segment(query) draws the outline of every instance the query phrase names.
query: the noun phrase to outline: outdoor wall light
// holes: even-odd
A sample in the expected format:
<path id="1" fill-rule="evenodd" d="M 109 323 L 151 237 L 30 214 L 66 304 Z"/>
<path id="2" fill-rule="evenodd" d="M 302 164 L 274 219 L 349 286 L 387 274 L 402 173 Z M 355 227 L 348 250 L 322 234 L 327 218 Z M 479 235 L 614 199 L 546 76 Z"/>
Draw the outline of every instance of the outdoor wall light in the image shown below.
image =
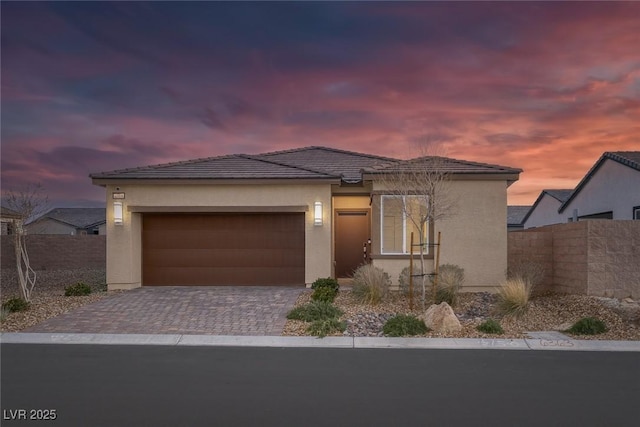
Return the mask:
<path id="1" fill-rule="evenodd" d="M 115 225 L 122 225 L 123 223 L 123 206 L 122 202 L 116 201 L 117 202 L 113 202 L 113 206 L 114 222 Z"/>
<path id="2" fill-rule="evenodd" d="M 315 202 L 314 207 L 314 225 L 317 226 L 322 226 L 323 224 L 323 215 L 322 202 Z"/>

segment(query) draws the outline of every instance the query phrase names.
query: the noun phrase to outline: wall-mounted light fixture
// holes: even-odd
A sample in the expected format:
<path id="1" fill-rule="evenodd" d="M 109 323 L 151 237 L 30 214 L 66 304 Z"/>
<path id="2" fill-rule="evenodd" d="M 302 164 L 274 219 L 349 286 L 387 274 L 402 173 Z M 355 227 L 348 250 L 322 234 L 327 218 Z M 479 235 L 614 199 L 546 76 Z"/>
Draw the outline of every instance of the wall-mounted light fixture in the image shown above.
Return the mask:
<path id="1" fill-rule="evenodd" d="M 122 202 L 116 201 L 113 204 L 114 224 L 118 225 L 122 225 L 123 223 L 123 206 Z"/>
<path id="2" fill-rule="evenodd" d="M 323 209 L 322 202 L 315 202 L 314 207 L 314 225 L 317 226 L 322 226 L 323 224 Z"/>

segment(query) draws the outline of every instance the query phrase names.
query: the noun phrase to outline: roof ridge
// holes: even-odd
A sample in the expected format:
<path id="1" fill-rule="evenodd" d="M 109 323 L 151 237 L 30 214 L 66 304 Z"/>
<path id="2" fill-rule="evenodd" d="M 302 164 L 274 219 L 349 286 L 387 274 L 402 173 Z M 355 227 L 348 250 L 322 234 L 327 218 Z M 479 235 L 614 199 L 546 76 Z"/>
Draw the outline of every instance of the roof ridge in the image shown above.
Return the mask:
<path id="1" fill-rule="evenodd" d="M 395 160 L 400 160 L 384 156 L 380 156 L 372 154 L 363 153 L 330 147 L 312 145 L 314 146 L 309 146 L 276 151 L 258 154 L 258 156 L 268 156 L 273 155 L 293 153 L 311 150 L 315 149 L 344 154 L 346 154 L 374 159 Z"/>
<path id="2" fill-rule="evenodd" d="M 271 160 L 267 159 L 263 159 L 258 156 L 260 155 L 238 154 L 236 156 L 248 159 L 276 165 L 305 171 L 315 173 L 329 177 L 341 177 L 341 175 L 332 175 L 325 172 L 320 171 L 309 168 L 293 165 Z"/>
<path id="3" fill-rule="evenodd" d="M 499 165 L 495 164 L 471 161 L 442 156 L 433 156 L 428 155 L 424 156 L 421 156 L 405 160 L 397 159 L 386 164 L 381 164 L 372 166 L 371 169 L 382 171 L 396 165 L 404 163 L 415 163 L 427 159 L 434 159 L 463 165 L 487 167 L 497 169 L 502 171 L 517 172 L 522 172 L 522 169 Z"/>

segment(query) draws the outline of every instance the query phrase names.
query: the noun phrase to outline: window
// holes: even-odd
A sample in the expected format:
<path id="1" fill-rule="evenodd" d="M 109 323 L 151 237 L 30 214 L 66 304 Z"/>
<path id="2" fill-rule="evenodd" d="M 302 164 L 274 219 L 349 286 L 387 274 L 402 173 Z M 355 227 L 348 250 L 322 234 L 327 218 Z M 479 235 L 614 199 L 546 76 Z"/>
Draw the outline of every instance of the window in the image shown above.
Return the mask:
<path id="1" fill-rule="evenodd" d="M 381 196 L 381 241 L 382 245 L 381 250 L 382 254 L 410 254 L 410 236 L 413 231 L 414 234 L 414 244 L 418 244 L 420 235 L 420 217 L 426 216 L 426 208 L 424 198 L 417 196 Z M 429 223 L 425 228 L 424 241 L 428 244 L 428 231 Z M 414 247 L 415 252 L 419 252 L 419 247 Z M 427 246 L 425 253 L 430 252 Z"/>
<path id="2" fill-rule="evenodd" d="M 633 209 L 633 219 L 636 220 L 640 220 L 640 206 L 635 206 Z"/>

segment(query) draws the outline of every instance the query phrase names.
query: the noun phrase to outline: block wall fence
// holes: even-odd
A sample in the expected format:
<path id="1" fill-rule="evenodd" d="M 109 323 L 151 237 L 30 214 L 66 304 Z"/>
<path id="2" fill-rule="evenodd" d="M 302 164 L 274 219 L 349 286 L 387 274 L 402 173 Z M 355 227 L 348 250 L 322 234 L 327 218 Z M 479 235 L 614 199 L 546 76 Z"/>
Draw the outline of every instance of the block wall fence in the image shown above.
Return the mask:
<path id="1" fill-rule="evenodd" d="M 545 291 L 554 291 L 566 293 L 622 298 L 629 297 L 640 299 L 640 221 L 606 220 L 592 220 L 564 224 L 560 224 L 518 231 L 508 232 L 508 265 L 513 266 L 521 262 L 537 262 L 545 268 L 545 275 L 539 289 Z"/>
<path id="2" fill-rule="evenodd" d="M 106 269 L 106 236 L 100 235 L 73 236 L 69 235 L 29 235 L 26 239 L 27 250 L 32 268 L 37 271 L 42 270 Z M 15 255 L 12 235 L 2 235 L 0 245 L 0 265 L 2 269 L 15 269 Z"/>

